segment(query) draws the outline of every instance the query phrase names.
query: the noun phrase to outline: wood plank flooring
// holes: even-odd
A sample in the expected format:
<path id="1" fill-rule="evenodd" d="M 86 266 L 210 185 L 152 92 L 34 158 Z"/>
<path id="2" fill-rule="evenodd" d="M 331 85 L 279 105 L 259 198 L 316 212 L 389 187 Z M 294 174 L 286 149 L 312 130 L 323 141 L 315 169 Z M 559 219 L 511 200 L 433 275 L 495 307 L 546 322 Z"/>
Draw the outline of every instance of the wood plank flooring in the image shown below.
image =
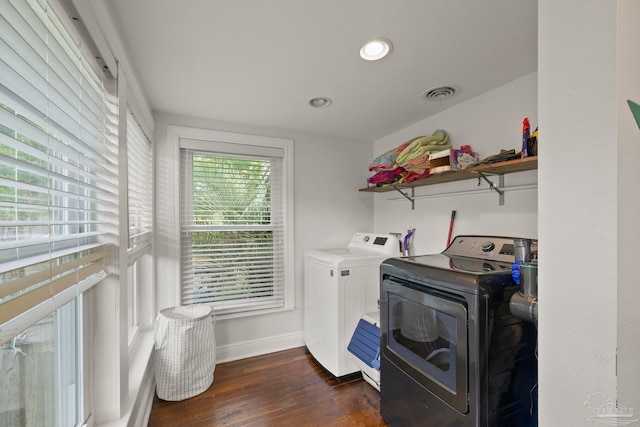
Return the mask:
<path id="1" fill-rule="evenodd" d="M 178 402 L 163 401 L 155 397 L 148 425 L 150 427 L 162 427 L 257 426 L 360 426 L 364 427 L 386 426 L 379 413 L 379 393 L 358 375 L 350 379 L 339 381 L 334 378 L 317 363 L 304 347 L 216 365 L 213 384 L 207 391 L 190 399 Z"/>

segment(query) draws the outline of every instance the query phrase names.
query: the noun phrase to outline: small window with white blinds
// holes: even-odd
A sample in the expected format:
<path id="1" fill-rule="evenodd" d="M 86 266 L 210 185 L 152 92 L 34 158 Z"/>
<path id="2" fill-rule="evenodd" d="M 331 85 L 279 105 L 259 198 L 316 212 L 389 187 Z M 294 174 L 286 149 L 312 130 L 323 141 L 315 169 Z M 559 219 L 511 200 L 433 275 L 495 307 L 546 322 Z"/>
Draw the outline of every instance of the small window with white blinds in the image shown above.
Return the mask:
<path id="1" fill-rule="evenodd" d="M 45 315 L 73 298 L 106 275 L 112 255 L 117 220 L 117 105 L 107 86 L 115 86 L 114 81 L 107 81 L 94 64 L 88 62 L 82 54 L 79 39 L 71 36 L 45 1 L 6 1 L 0 7 L 0 344 L 18 331 L 16 324 L 33 323 L 39 319 L 24 314 L 44 306 Z"/>
<path id="2" fill-rule="evenodd" d="M 128 239 L 129 265 L 136 261 L 139 256 L 150 251 L 152 237 L 153 205 L 153 167 L 152 146 L 134 115 L 129 111 L 127 115 L 127 150 L 128 172 Z"/>
<path id="3" fill-rule="evenodd" d="M 283 148 L 212 142 L 205 144 L 209 149 L 202 150 L 203 144 L 189 144 L 188 140 L 181 140 L 182 197 L 181 202 L 182 304 L 208 303 L 213 305 L 219 315 L 285 307 L 290 299 L 286 293 L 293 291 L 287 285 L 289 264 L 288 253 L 290 241 L 287 237 L 286 210 L 288 202 L 285 181 L 285 152 Z"/>

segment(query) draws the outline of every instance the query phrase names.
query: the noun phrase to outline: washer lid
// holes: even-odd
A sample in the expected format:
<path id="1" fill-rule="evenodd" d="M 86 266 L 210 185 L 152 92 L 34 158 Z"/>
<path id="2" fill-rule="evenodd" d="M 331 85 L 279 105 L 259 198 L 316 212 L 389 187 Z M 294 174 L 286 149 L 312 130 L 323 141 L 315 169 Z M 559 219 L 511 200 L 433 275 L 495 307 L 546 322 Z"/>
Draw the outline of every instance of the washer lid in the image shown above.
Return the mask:
<path id="1" fill-rule="evenodd" d="M 305 259 L 321 264 L 328 265 L 337 268 L 361 265 L 367 265 L 379 263 L 390 256 L 383 254 L 366 251 L 360 249 L 342 248 L 331 248 L 329 249 L 318 249 L 305 252 Z"/>
<path id="2" fill-rule="evenodd" d="M 387 234 L 364 233 L 360 232 L 354 234 L 347 247 L 340 248 L 317 249 L 305 251 L 305 259 L 313 260 L 314 262 L 332 266 L 333 267 L 342 267 L 362 265 L 369 265 L 374 263 L 378 263 L 389 257 L 400 256 L 400 247 L 399 240 L 395 236 Z"/>

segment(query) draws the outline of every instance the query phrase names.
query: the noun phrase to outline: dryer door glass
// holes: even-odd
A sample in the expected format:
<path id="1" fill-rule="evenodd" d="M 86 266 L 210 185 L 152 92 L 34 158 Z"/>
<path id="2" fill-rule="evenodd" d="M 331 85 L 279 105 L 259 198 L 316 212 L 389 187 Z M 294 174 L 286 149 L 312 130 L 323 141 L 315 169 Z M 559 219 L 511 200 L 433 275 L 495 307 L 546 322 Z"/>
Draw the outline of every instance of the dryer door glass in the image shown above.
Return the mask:
<path id="1" fill-rule="evenodd" d="M 466 306 L 452 297 L 448 298 L 443 292 L 432 293 L 425 289 L 423 293 L 415 288 L 385 279 L 383 285 L 383 314 L 387 322 L 383 322 L 383 351 L 386 356 L 415 380 L 455 408 L 464 413 L 468 410 L 467 393 L 468 389 L 467 314 Z"/>

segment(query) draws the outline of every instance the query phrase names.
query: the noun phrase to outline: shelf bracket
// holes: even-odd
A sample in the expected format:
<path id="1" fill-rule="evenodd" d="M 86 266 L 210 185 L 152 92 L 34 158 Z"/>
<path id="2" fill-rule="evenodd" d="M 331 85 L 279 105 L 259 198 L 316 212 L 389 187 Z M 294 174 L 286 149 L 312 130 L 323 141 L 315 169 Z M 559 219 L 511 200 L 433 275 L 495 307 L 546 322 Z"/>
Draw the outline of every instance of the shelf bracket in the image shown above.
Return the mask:
<path id="1" fill-rule="evenodd" d="M 413 211 L 415 208 L 415 193 L 414 188 L 411 188 L 411 196 L 410 196 L 406 193 L 402 191 L 394 185 L 391 186 L 408 200 L 411 202 L 411 206 Z"/>
<path id="2" fill-rule="evenodd" d="M 480 184 L 480 180 L 481 178 L 485 180 L 489 186 L 490 189 L 496 191 L 499 195 L 499 205 L 502 206 L 504 205 L 504 191 L 499 188 L 504 187 L 504 175 L 502 174 L 498 175 L 499 183 L 498 187 L 495 186 L 493 182 L 489 179 L 487 177 L 483 172 L 478 172 L 479 176 L 478 181 L 478 187 Z"/>

